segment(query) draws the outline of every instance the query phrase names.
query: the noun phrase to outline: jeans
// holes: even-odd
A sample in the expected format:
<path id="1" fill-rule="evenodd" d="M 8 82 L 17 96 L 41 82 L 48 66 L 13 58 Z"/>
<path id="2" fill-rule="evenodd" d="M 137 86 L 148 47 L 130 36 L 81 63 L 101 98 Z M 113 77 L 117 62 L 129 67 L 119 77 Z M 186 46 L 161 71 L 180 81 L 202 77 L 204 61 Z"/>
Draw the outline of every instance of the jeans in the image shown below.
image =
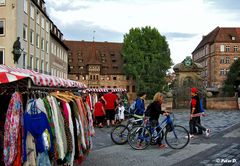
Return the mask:
<path id="1" fill-rule="evenodd" d="M 193 118 L 189 121 L 190 133 L 190 134 L 194 134 L 194 130 L 196 126 L 197 126 L 200 131 L 202 131 L 200 130 L 206 131 L 206 128 L 202 126 L 201 127 L 200 121 L 200 117 L 191 117 Z"/>

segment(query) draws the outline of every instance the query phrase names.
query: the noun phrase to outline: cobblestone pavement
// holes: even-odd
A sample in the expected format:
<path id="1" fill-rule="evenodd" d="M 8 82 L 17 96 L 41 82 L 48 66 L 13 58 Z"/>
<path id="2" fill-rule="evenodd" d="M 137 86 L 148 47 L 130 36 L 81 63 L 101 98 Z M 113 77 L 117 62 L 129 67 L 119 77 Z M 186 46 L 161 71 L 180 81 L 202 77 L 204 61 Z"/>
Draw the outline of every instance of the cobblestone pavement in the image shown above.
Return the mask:
<path id="1" fill-rule="evenodd" d="M 121 165 L 146 166 L 164 165 L 162 166 L 179 165 L 190 166 L 194 165 L 205 166 L 218 166 L 227 165 L 236 166 L 240 166 L 240 111 L 224 111 L 206 110 L 208 115 L 202 118 L 202 125 L 211 129 L 211 136 L 209 139 L 203 135 L 191 140 L 188 146 L 181 150 L 175 150 L 168 148 L 160 150 L 157 146 L 151 146 L 144 150 L 137 151 L 132 149 L 128 144 L 124 145 L 117 145 L 113 144 L 110 138 L 110 134 L 111 128 L 101 128 L 103 129 L 96 128 L 96 135 L 93 139 L 94 146 L 92 151 L 82 165 L 85 166 L 113 166 Z M 189 110 L 173 110 L 175 117 L 175 123 L 182 125 L 188 129 L 189 114 Z"/>

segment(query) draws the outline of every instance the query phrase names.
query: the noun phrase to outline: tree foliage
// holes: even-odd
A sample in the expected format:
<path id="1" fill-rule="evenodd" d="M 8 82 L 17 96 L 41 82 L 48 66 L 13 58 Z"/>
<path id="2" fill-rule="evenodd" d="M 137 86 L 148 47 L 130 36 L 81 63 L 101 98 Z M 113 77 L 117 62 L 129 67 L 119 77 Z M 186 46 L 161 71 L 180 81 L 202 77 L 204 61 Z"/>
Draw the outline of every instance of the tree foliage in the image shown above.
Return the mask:
<path id="1" fill-rule="evenodd" d="M 229 96 L 233 96 L 238 85 L 240 85 L 240 60 L 235 60 L 233 64 L 230 67 L 229 71 L 227 75 L 227 79 L 224 82 L 223 90 L 224 94 L 224 95 Z"/>
<path id="2" fill-rule="evenodd" d="M 156 28 L 152 28 L 148 26 L 140 28 L 134 28 L 130 29 L 129 33 L 124 35 L 123 52 L 124 65 L 123 67 L 126 75 L 131 76 L 136 82 L 136 88 L 137 92 L 144 91 L 151 96 L 157 91 L 161 91 L 165 84 L 165 78 L 167 70 L 171 67 L 172 63 L 170 56 L 170 50 L 167 42 L 165 37 L 160 34 Z"/>

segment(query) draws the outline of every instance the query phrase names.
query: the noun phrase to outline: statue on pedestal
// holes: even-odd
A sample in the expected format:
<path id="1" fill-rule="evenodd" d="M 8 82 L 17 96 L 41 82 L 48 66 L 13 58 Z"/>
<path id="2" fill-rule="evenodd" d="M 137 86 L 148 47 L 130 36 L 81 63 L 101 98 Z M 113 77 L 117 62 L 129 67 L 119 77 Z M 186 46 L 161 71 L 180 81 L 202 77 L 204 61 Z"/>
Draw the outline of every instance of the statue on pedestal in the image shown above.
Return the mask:
<path id="1" fill-rule="evenodd" d="M 19 40 L 20 40 L 20 37 L 17 37 L 17 40 L 14 42 L 13 47 L 13 52 L 12 50 L 13 56 L 14 64 L 17 63 L 18 65 L 18 61 L 20 57 L 23 50 L 22 48 L 21 50 L 21 44 Z"/>

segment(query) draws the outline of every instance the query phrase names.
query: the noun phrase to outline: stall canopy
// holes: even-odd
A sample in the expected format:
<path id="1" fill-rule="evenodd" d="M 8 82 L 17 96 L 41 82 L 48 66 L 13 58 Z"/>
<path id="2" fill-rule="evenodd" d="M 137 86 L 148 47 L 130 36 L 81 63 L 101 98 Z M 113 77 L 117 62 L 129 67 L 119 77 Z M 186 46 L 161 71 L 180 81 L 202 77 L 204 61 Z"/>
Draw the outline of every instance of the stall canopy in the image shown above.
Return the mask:
<path id="1" fill-rule="evenodd" d="M 0 84 L 10 83 L 16 81 L 22 80 L 23 79 L 28 78 L 32 80 L 33 85 L 37 86 L 48 87 L 52 87 L 79 88 L 84 89 L 88 87 L 84 84 L 83 83 L 67 79 L 63 79 L 58 77 L 48 75 L 37 72 L 31 70 L 20 68 L 9 67 L 5 65 L 0 65 Z"/>
<path id="2" fill-rule="evenodd" d="M 95 93 L 101 92 L 99 93 L 105 92 L 109 92 L 107 91 L 112 90 L 114 92 L 125 92 L 128 90 L 121 88 L 89 88 L 85 90 L 88 92 L 97 92 Z"/>

